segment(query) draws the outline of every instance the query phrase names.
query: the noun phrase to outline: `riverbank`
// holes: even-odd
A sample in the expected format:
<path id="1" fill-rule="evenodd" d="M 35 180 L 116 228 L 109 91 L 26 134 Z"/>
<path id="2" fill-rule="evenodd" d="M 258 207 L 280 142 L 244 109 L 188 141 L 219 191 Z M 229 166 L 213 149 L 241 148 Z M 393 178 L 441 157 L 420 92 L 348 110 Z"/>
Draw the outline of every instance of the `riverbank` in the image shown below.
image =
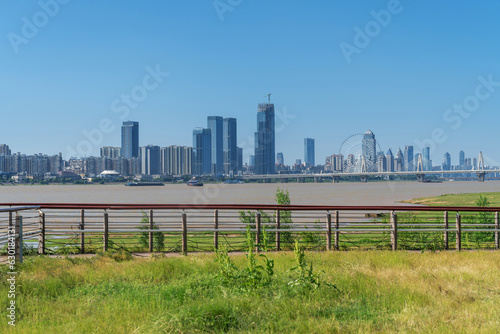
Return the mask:
<path id="1" fill-rule="evenodd" d="M 476 206 L 475 202 L 478 198 L 481 195 L 486 198 L 492 207 L 500 207 L 500 192 L 481 192 L 477 193 L 446 194 L 438 196 L 427 197 L 419 198 L 415 198 L 410 200 L 402 201 L 402 203 L 412 204 L 416 204 L 434 206 Z"/>

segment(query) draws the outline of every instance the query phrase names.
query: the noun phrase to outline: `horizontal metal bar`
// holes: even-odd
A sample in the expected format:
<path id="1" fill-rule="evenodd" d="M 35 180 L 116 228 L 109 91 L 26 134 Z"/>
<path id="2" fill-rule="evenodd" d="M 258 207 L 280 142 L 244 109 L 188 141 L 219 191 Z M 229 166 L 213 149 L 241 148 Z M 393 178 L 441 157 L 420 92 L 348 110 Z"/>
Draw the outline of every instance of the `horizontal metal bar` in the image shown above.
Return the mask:
<path id="1" fill-rule="evenodd" d="M 41 208 L 39 207 L 41 206 L 33 205 L 31 206 L 22 206 L 18 207 L 4 208 L 0 209 L 0 212 L 11 212 L 29 210 L 33 210 Z M 0 204 L 0 206 L 6 206 L 8 205 Z"/>
<path id="2" fill-rule="evenodd" d="M 326 211 L 330 210 L 349 211 L 375 211 L 387 213 L 391 211 L 401 212 L 406 211 L 448 211 L 471 212 L 495 212 L 500 211 L 500 207 L 455 207 L 435 206 L 431 207 L 427 206 L 339 206 L 317 205 L 287 205 L 283 206 L 270 204 L 204 204 L 200 205 L 196 204 L 138 204 L 102 203 L 0 203 L 0 206 L 22 206 L 34 208 L 49 209 L 79 209 L 124 210 L 142 210 L 146 209 L 169 210 L 189 210 L 193 209 L 198 210 L 211 210 L 215 209 L 226 210 L 256 210 L 273 211 L 277 210 L 286 211 Z"/>

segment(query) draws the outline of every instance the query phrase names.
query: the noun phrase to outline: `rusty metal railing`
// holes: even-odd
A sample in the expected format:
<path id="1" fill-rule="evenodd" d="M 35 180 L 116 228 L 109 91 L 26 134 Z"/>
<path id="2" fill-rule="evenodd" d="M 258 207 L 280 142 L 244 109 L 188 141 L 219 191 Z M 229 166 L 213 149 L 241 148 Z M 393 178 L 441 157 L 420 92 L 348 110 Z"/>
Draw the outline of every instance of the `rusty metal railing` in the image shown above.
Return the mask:
<path id="1" fill-rule="evenodd" d="M 179 204 L 55 203 L 2 203 L 0 211 L 0 247 L 3 240 L 8 240 L 12 221 L 5 215 L 20 217 L 21 234 L 18 229 L 15 235 L 22 256 L 23 248 L 27 248 L 28 253 L 50 254 L 87 253 L 115 250 L 122 250 L 130 252 L 176 252 L 183 253 L 212 250 L 222 247 L 232 250 L 245 250 L 249 236 L 260 247 L 278 251 L 291 249 L 296 240 L 309 250 L 390 249 L 394 250 L 403 249 L 423 250 L 476 248 L 499 249 L 499 207 L 459 207 L 389 206 L 262 205 L 212 204 L 205 205 Z"/>

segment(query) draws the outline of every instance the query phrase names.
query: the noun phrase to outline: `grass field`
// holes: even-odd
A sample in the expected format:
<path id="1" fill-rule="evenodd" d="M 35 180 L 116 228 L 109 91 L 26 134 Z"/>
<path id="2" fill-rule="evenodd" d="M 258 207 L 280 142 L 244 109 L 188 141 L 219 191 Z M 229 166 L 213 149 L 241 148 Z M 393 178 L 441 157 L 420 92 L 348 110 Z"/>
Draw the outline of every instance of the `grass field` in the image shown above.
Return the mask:
<path id="1" fill-rule="evenodd" d="M 269 286 L 250 288 L 225 284 L 217 278 L 219 264 L 214 262 L 215 255 L 198 254 L 185 257 L 154 257 L 130 260 L 125 256 L 99 256 L 91 258 L 65 258 L 29 257 L 20 269 L 17 284 L 17 323 L 15 333 L 191 333 L 195 332 L 300 333 L 397 333 L 405 332 L 442 333 L 495 333 L 500 326 L 500 252 L 490 251 L 454 252 L 403 252 L 374 251 L 370 252 L 337 252 L 307 253 L 307 260 L 313 263 L 315 271 L 324 270 L 323 280 L 336 284 L 340 292 L 324 284 L 317 289 L 304 287 L 295 288 L 289 285 L 291 273 L 286 271 L 294 266 L 294 254 L 289 252 L 268 254 L 275 262 L 274 280 Z M 246 266 L 245 255 L 236 255 L 231 257 L 239 268 Z M 5 316 L 0 325 L 1 333 L 10 333 Z M 7 293 L 1 293 L 1 305 L 8 305 Z M 1 277 L 1 291 L 7 291 L 6 278 Z M 2 276 L 6 275 L 6 268 L 2 268 Z"/>
<path id="2" fill-rule="evenodd" d="M 417 198 L 401 202 L 408 203 L 425 205 L 438 206 L 475 206 L 475 202 L 480 194 L 476 193 L 462 193 L 460 194 L 447 194 L 439 196 L 431 197 Z M 490 192 L 481 194 L 486 197 L 490 203 L 490 206 L 495 207 L 500 207 L 500 192 Z"/>

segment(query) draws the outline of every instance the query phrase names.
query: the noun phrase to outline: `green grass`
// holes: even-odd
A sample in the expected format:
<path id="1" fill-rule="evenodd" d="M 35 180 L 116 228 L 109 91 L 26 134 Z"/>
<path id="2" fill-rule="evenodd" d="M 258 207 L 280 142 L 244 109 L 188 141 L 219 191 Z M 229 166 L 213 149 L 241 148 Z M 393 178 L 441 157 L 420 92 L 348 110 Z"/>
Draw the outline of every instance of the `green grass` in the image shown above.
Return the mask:
<path id="1" fill-rule="evenodd" d="M 267 254 L 275 263 L 275 278 L 270 286 L 248 290 L 222 284 L 216 277 L 219 269 L 214 255 L 199 254 L 186 257 L 154 257 L 130 260 L 126 257 L 100 256 L 88 259 L 35 257 L 27 258 L 18 275 L 17 316 L 16 333 L 191 333 L 195 332 L 296 333 L 396 333 L 404 332 L 443 333 L 494 333 L 500 326 L 500 252 L 491 251 L 419 253 L 376 251 L 352 252 L 306 253 L 307 260 L 313 263 L 315 270 L 324 270 L 323 280 L 336 284 L 340 292 L 325 285 L 317 289 L 295 289 L 287 284 L 292 274 L 287 272 L 294 264 L 293 252 Z M 246 264 L 245 255 L 231 256 L 238 267 L 243 268 Z M 5 333 L 9 330 L 5 318 L 0 324 L 0 332 Z M 7 293 L 1 293 L 0 304 L 7 305 Z M 6 278 L 1 277 L 1 291 L 7 291 Z M 2 268 L 3 277 L 7 268 Z"/>
<path id="2" fill-rule="evenodd" d="M 417 198 L 401 202 L 408 203 L 425 205 L 436 206 L 475 206 L 475 201 L 479 197 L 480 193 L 463 193 L 459 194 L 448 194 L 432 197 Z M 487 197 L 492 207 L 500 207 L 500 192 L 490 192 L 488 193 L 482 193 L 483 196 Z"/>

